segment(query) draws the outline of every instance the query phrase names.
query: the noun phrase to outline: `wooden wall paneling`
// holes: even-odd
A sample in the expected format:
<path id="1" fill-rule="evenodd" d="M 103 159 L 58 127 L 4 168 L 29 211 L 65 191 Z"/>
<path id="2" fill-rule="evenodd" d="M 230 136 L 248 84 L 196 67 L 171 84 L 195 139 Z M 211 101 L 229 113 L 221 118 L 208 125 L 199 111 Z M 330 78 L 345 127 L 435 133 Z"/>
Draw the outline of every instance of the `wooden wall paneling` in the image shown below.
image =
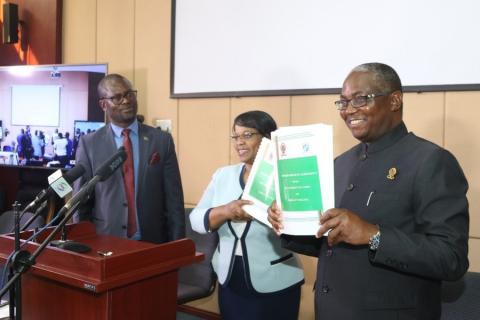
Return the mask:
<path id="1" fill-rule="evenodd" d="M 317 258 L 303 255 L 298 255 L 302 263 L 303 269 L 304 269 L 305 283 L 302 287 L 299 316 L 298 319 L 314 319 L 314 287 L 316 279 L 317 262 L 318 260 Z"/>
<path id="2" fill-rule="evenodd" d="M 155 119 L 168 119 L 172 120 L 172 133 L 176 141 L 178 136 L 178 100 L 169 98 L 170 92 L 170 29 L 171 1 L 162 1 L 136 0 L 135 5 L 135 81 L 137 88 L 141 88 L 138 94 L 139 100 L 139 111 L 144 114 L 147 124 L 153 125 Z"/>
<path id="3" fill-rule="evenodd" d="M 64 53 L 65 63 L 93 62 L 109 62 L 109 72 L 120 72 L 131 78 L 139 91 L 139 109 L 150 125 L 155 118 L 172 118 L 174 132 L 182 177 L 186 203 L 192 205 L 197 203 L 216 169 L 230 162 L 231 146 L 228 138 L 233 117 L 255 102 L 264 103 L 279 124 L 285 116 L 282 103 L 278 114 L 270 109 L 279 101 L 290 99 L 290 125 L 299 125 L 321 122 L 334 124 L 334 154 L 338 155 L 357 143 L 341 119 L 332 103 L 339 95 L 278 97 L 259 98 L 185 99 L 169 99 L 170 11 L 171 1 L 129 0 L 64 0 Z M 421 136 L 444 145 L 454 153 L 461 163 L 470 182 L 471 226 L 473 231 L 478 223 L 478 204 L 471 196 L 479 191 L 475 182 L 478 177 L 475 167 L 478 162 L 478 146 L 475 142 L 472 122 L 477 114 L 470 101 L 478 101 L 480 93 L 467 93 L 467 98 L 448 98 L 451 94 L 461 96 L 465 93 L 447 93 L 444 101 L 441 93 L 406 94 L 405 99 L 405 118 L 409 129 Z M 301 319 L 313 319 L 313 304 L 312 284 L 315 276 L 316 258 L 302 257 L 306 273 L 306 283 L 302 291 Z M 471 271 L 480 271 L 480 240 L 470 238 Z M 199 300 L 189 304 L 207 310 L 218 312 L 216 293 L 208 298 Z M 441 118 L 442 105 L 447 109 L 445 119 Z M 445 142 L 441 140 L 444 134 Z M 449 119 L 451 113 L 454 117 Z"/>
<path id="4" fill-rule="evenodd" d="M 478 196 L 480 193 L 480 142 L 477 131 L 478 127 L 477 121 L 480 116 L 480 110 L 476 101 L 480 101 L 480 92 L 447 92 L 446 97 L 445 147 L 454 154 L 460 163 L 469 182 L 469 192 L 468 192 L 470 208 L 470 236 L 480 237 L 480 200 Z M 474 252 L 470 252 L 480 257 L 480 251 Z"/>
<path id="5" fill-rule="evenodd" d="M 444 130 L 445 112 L 444 108 L 445 102 L 445 92 L 436 92 L 434 93 L 405 93 L 403 101 L 404 103 L 404 113 L 403 117 L 409 131 L 411 131 L 418 136 L 431 141 L 441 146 L 444 146 Z"/>
<path id="6" fill-rule="evenodd" d="M 97 0 L 64 0 L 63 11 L 64 20 L 63 29 L 63 59 L 64 63 L 73 64 L 96 63 L 104 63 L 108 60 L 99 61 L 96 59 L 97 51 Z"/>
<path id="7" fill-rule="evenodd" d="M 25 20 L 27 35 L 28 50 L 27 57 L 28 64 L 58 64 L 62 62 L 62 26 L 63 8 L 62 10 L 63 0 L 53 0 L 33 1 L 23 0 L 23 10 L 19 8 L 21 19 Z"/>
<path id="8" fill-rule="evenodd" d="M 134 75 L 134 53 L 135 41 L 134 37 L 135 31 L 134 25 L 135 15 L 134 0 L 103 0 L 97 2 L 97 61 L 105 61 L 109 63 L 109 73 L 119 73 L 131 80 L 133 85 L 136 86 Z"/>
<path id="9" fill-rule="evenodd" d="M 181 100 L 179 106 L 179 131 L 178 148 L 179 162 L 182 178 L 183 187 L 186 204 L 196 204 L 202 195 L 216 169 L 229 164 L 230 144 L 230 112 L 229 99 L 193 99 Z"/>
<path id="10" fill-rule="evenodd" d="M 469 245 L 469 254 L 470 266 L 469 271 L 478 272 L 480 272 L 480 238 L 476 237 L 478 238 L 470 238 Z"/>
<path id="11" fill-rule="evenodd" d="M 231 98 L 231 112 L 229 126 L 232 127 L 235 117 L 244 112 L 255 110 L 265 111 L 273 117 L 279 127 L 282 126 L 286 126 L 290 125 L 290 96 L 282 96 L 280 97 L 253 97 Z M 231 143 L 230 146 L 230 164 L 238 163 L 238 157 Z"/>
<path id="12" fill-rule="evenodd" d="M 20 47 L 20 43 L 12 44 L 4 44 L 0 41 L 0 64 L 1 66 L 26 64 L 26 52 L 22 51 Z M 3 5 L 6 1 L 0 1 L 0 34 L 2 34 L 3 39 Z M 19 4 L 20 0 L 13 0 L 8 2 L 15 4 Z M 21 8 L 19 8 L 18 13 L 20 20 L 20 12 Z"/>
<path id="13" fill-rule="evenodd" d="M 22 0 L 9 0 L 8 2 L 18 4 L 18 10 L 19 20 L 23 22 L 19 27 L 19 43 L 15 44 L 0 44 L 0 65 L 33 64 L 58 64 L 62 62 L 62 22 L 63 12 L 62 8 L 63 0 L 44 0 L 40 1 Z M 0 15 L 3 20 L 3 6 L 0 10 Z"/>

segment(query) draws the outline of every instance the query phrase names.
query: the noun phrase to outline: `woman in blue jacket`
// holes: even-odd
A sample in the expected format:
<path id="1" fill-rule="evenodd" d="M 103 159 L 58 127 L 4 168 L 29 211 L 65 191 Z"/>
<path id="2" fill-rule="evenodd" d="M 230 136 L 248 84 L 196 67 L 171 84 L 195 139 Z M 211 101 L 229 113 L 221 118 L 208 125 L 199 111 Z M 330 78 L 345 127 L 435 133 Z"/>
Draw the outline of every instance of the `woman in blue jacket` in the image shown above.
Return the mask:
<path id="1" fill-rule="evenodd" d="M 270 115 L 262 111 L 250 111 L 236 116 L 232 129 L 232 142 L 240 161 L 239 164 L 222 167 L 216 171 L 197 206 L 190 215 L 192 227 L 198 233 L 217 232 L 219 236 L 219 244 L 212 259 L 212 263 L 220 283 L 218 300 L 222 319 L 298 319 L 301 286 L 304 280 L 302 267 L 295 254 L 281 247 L 280 238 L 275 235 L 271 228 L 251 218 L 241 207 L 251 202 L 240 199 L 262 139 L 262 137 L 270 138 L 270 133 L 278 127 Z"/>

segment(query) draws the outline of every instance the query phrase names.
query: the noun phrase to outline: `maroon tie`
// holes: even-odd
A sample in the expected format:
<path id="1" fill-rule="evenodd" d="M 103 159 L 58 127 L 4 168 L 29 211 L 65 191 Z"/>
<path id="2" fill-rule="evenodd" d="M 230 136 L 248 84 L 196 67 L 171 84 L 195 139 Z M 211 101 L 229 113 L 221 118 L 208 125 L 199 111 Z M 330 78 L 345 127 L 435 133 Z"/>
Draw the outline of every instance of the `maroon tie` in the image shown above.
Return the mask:
<path id="1" fill-rule="evenodd" d="M 128 213 L 127 236 L 129 237 L 133 236 L 137 230 L 136 221 L 135 195 L 134 180 L 134 174 L 133 155 L 132 144 L 130 139 L 129 134 L 131 130 L 127 128 L 122 130 L 123 141 L 123 145 L 125 149 L 127 155 L 127 159 L 123 165 L 123 175 L 124 183 L 128 206 Z"/>

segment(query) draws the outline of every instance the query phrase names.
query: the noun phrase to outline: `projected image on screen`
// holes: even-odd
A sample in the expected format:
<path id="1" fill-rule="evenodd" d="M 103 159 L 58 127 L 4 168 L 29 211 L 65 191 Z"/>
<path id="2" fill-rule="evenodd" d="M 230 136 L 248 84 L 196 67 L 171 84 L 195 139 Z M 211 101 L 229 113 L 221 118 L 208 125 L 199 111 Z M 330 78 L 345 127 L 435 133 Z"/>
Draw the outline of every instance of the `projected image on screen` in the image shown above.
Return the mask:
<path id="1" fill-rule="evenodd" d="M 12 86 L 11 103 L 12 125 L 49 126 L 59 126 L 60 98 L 60 93 L 61 87 L 57 85 L 17 85 Z"/>
<path id="2" fill-rule="evenodd" d="M 98 84 L 107 72 L 107 64 L 91 64 L 89 65 L 37 65 L 0 67 L 0 114 L 2 122 L 3 135 L 0 139 L 0 166 L 8 165 L 52 167 L 68 168 L 75 165 L 76 148 L 82 135 L 95 130 L 104 125 L 105 114 L 98 104 L 99 99 L 97 89 Z"/>
<path id="3" fill-rule="evenodd" d="M 104 126 L 106 124 L 103 122 L 93 121 L 89 121 L 77 120 L 74 123 L 75 134 L 83 135 L 88 134 L 94 132 Z"/>

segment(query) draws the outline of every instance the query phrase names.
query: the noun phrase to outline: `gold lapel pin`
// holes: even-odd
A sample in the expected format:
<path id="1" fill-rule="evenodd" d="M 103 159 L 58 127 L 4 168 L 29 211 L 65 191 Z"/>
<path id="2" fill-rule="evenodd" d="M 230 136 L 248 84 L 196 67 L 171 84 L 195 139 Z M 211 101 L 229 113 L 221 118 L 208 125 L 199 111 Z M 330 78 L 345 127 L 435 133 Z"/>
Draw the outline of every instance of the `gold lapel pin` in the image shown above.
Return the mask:
<path id="1" fill-rule="evenodd" d="M 387 179 L 392 180 L 394 180 L 396 175 L 397 175 L 397 169 L 395 167 L 391 167 L 393 168 L 390 168 L 388 172 Z"/>

